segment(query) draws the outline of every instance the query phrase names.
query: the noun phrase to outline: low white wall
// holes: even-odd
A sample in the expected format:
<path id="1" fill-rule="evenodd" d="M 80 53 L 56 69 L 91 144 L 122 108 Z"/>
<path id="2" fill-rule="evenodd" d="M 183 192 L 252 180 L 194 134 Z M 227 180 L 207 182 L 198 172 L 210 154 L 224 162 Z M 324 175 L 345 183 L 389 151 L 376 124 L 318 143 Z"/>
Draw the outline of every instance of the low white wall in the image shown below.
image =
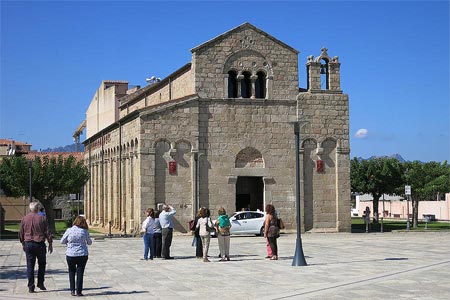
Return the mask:
<path id="1" fill-rule="evenodd" d="M 446 194 L 446 201 L 420 201 L 419 204 L 419 213 L 418 211 L 419 218 L 423 218 L 423 215 L 429 215 L 427 214 L 435 215 L 435 218 L 439 220 L 450 220 L 450 194 Z M 382 214 L 383 210 L 383 201 L 381 198 L 379 201 L 379 216 L 390 218 L 406 218 L 407 212 L 407 206 L 409 206 L 409 212 L 410 218 L 412 215 L 412 204 L 410 200 L 407 205 L 407 201 L 403 200 L 384 200 L 384 214 Z M 358 212 L 358 216 L 361 217 L 363 216 L 366 206 L 370 207 L 371 215 L 373 217 L 373 205 L 372 200 L 360 200 L 358 195 L 356 197 L 356 207 Z"/>

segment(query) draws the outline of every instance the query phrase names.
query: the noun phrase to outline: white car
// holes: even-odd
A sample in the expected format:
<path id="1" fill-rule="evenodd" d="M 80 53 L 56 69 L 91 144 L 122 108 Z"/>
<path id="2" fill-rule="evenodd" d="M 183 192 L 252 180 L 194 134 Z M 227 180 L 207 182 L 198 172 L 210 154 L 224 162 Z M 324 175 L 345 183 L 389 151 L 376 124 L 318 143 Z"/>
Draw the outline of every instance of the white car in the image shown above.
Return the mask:
<path id="1" fill-rule="evenodd" d="M 240 211 L 235 213 L 229 218 L 231 225 L 230 234 L 254 234 L 264 236 L 264 227 L 265 213 L 261 211 Z"/>

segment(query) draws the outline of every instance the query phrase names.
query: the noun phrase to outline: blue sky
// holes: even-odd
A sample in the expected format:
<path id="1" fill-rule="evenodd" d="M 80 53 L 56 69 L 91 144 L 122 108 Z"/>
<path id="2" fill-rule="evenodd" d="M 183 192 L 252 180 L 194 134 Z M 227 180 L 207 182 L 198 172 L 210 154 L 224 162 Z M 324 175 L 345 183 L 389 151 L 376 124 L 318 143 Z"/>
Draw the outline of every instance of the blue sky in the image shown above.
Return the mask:
<path id="1" fill-rule="evenodd" d="M 95 92 L 102 80 L 128 80 L 131 85 L 146 86 L 145 78 L 153 75 L 163 78 L 190 61 L 191 57 L 190 49 L 245 22 L 249 22 L 299 51 L 299 69 L 300 87 L 306 87 L 305 63 L 309 55 L 319 56 L 321 47 L 327 47 L 329 56 L 339 56 L 341 64 L 341 87 L 350 97 L 350 123 L 351 157 L 366 157 L 400 153 L 406 160 L 441 161 L 450 159 L 449 116 L 449 1 L 179 1 L 48 1 L 1 1 L 1 59 L 0 138 L 8 138 L 31 143 L 36 150 L 71 144 L 73 132 L 84 118 L 86 110 Z"/>

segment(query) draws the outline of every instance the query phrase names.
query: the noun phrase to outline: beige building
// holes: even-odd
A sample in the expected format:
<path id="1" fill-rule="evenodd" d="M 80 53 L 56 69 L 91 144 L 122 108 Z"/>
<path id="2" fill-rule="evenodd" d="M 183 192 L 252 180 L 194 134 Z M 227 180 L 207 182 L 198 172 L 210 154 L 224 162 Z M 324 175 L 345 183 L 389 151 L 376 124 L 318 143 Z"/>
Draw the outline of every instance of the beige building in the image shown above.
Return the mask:
<path id="1" fill-rule="evenodd" d="M 8 139 L 0 139 L 0 160 L 2 157 L 9 156 L 19 156 L 27 153 L 31 151 L 31 144 L 25 143 L 24 142 L 16 141 Z"/>
<path id="2" fill-rule="evenodd" d="M 325 48 L 318 57 L 309 56 L 306 63 L 307 81 L 305 89 L 299 88 L 298 67 L 298 51 L 247 22 L 192 49 L 192 61 L 161 80 L 155 80 L 143 88 L 137 87 L 129 91 L 127 81 L 103 81 L 97 90 L 86 114 L 85 160 L 91 172 L 91 178 L 85 188 L 86 216 L 92 225 L 106 227 L 110 223 L 114 229 L 129 232 L 137 229 L 144 218 L 143 212 L 147 207 L 157 208 L 159 203 L 172 204 L 176 209 L 176 230 L 184 232 L 199 206 L 208 206 L 215 217 L 218 207 L 223 206 L 229 213 L 246 208 L 263 210 L 266 204 L 273 203 L 289 229 L 296 227 L 295 204 L 295 148 L 293 122 L 307 121 L 300 134 L 301 201 L 302 227 L 305 231 L 350 231 L 349 116 L 348 97 L 340 88 L 340 64 L 337 57 L 329 57 Z"/>

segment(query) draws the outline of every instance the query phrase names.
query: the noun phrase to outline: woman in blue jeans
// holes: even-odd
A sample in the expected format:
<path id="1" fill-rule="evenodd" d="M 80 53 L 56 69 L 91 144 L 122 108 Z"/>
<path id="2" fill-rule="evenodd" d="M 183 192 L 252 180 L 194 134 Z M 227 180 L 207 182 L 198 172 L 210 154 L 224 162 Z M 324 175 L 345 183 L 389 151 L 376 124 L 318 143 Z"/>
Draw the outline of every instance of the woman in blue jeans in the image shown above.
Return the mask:
<path id="1" fill-rule="evenodd" d="M 85 268 L 88 258 L 88 249 L 87 245 L 93 244 L 88 231 L 88 226 L 85 218 L 81 216 L 77 216 L 73 223 L 73 226 L 66 231 L 61 239 L 61 244 L 67 244 L 66 257 L 69 273 L 69 279 L 71 294 L 73 296 L 83 296 L 82 292 L 83 288 L 83 277 Z M 76 287 L 75 284 L 75 272 L 76 274 Z"/>
<path id="2" fill-rule="evenodd" d="M 143 236 L 144 246 L 144 255 L 143 260 L 148 260 L 148 258 L 153 261 L 155 251 L 154 242 L 154 228 L 155 226 L 154 211 L 151 207 L 146 210 L 146 215 L 147 217 L 142 224 L 142 228 L 141 232 L 145 233 L 144 234 Z M 148 256 L 150 250 L 150 256 L 149 258 Z"/>

